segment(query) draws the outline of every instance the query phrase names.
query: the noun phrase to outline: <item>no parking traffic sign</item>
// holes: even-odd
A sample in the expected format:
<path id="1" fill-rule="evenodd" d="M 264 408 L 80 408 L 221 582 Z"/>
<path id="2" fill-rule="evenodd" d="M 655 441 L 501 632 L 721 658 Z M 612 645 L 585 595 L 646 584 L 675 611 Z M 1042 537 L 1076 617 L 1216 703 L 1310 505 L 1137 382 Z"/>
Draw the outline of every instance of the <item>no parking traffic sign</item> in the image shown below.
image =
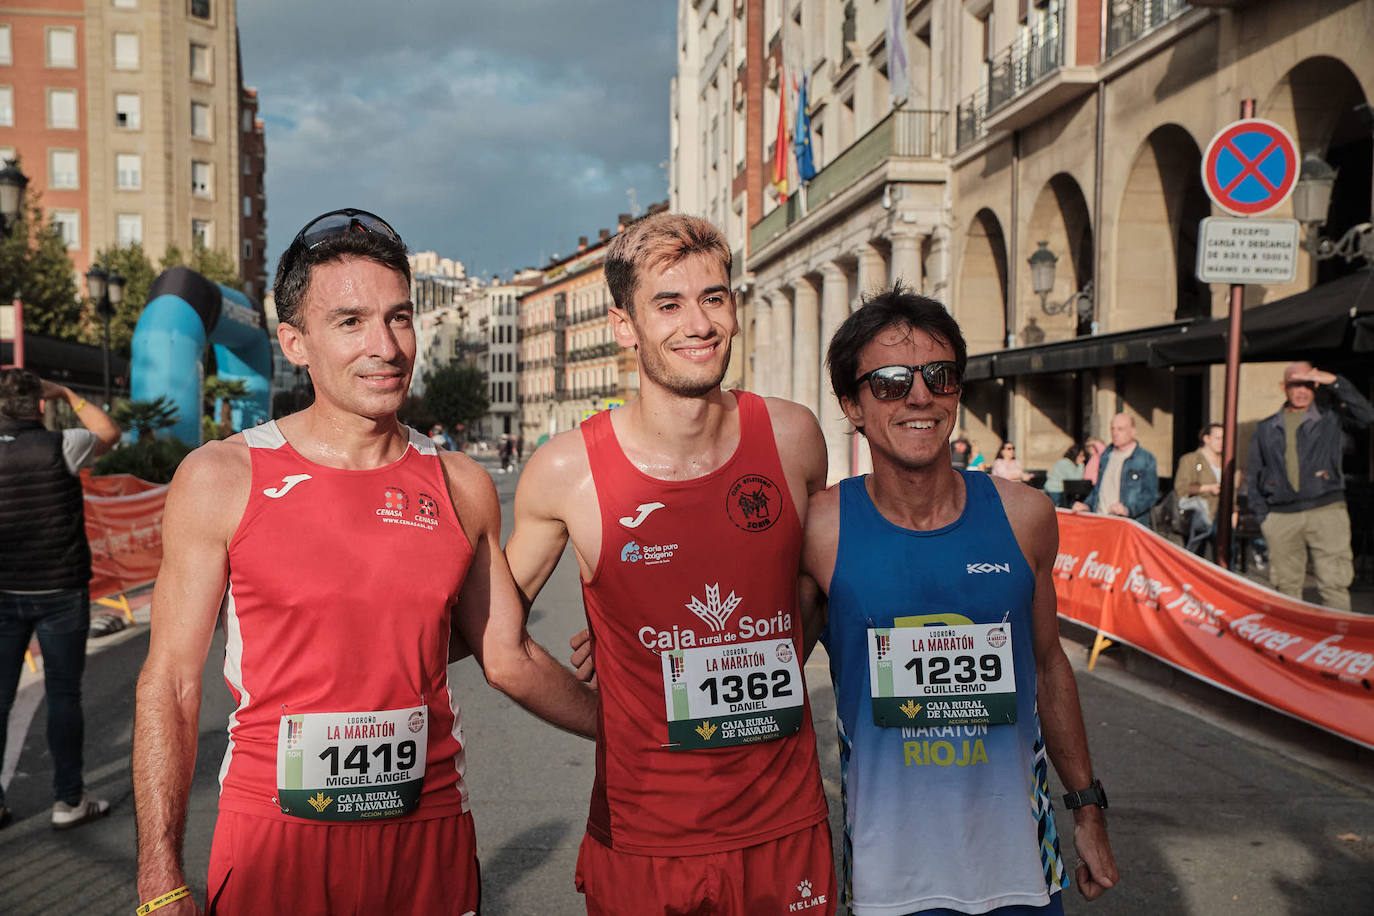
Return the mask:
<path id="1" fill-rule="evenodd" d="M 1224 128 L 1210 142 L 1202 158 L 1202 179 L 1209 197 L 1222 209 L 1239 216 L 1251 216 L 1265 212 L 1283 203 L 1290 195 L 1296 183 L 1300 162 L 1296 146 L 1290 136 L 1281 126 L 1263 119 L 1242 119 Z"/>

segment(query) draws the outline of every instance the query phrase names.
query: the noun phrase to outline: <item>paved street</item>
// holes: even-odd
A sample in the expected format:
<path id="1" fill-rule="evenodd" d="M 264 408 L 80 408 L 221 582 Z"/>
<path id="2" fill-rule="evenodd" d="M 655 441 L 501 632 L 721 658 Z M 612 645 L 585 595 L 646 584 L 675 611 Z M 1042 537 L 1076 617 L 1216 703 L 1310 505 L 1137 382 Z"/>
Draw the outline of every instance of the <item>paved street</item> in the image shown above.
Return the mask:
<path id="1" fill-rule="evenodd" d="M 1366 914 L 1374 894 L 1374 773 L 1343 747 L 1332 753 L 1325 738 L 1281 723 L 1245 703 L 1224 703 L 1204 691 L 1161 686 L 1150 668 L 1127 670 L 1110 652 L 1092 674 L 1082 670 L 1085 647 L 1070 641 L 1097 769 L 1110 793 L 1112 835 L 1123 878 L 1119 888 L 1091 907 L 1073 893 L 1066 897 L 1071 914 Z M 35 709 L 8 792 L 17 822 L 0 833 L 0 914 L 129 913 L 138 905 L 133 884 L 135 843 L 129 761 L 134 682 L 147 645 L 147 627 L 140 627 L 94 643 L 86 680 L 88 783 L 115 806 L 110 819 L 62 835 L 48 829 L 50 765 L 46 758 L 42 705 L 36 705 L 33 680 L 27 674 L 15 718 Z M 571 881 L 594 769 L 591 744 L 545 726 L 487 687 L 470 660 L 453 669 L 468 739 L 468 769 L 482 861 L 485 913 L 559 916 L 584 912 Z M 220 673 L 222 641 L 217 640 L 206 671 L 200 747 L 186 845 L 187 871 L 199 894 L 203 889 L 229 698 Z M 563 658 L 568 637 L 582 625 L 575 565 L 566 558 L 535 608 L 531 628 L 537 638 Z M 833 826 L 838 830 L 838 771 L 829 683 L 820 653 L 807 667 Z M 512 475 L 497 478 L 508 515 Z M 1060 812 L 1061 836 L 1068 836 L 1072 820 Z"/>

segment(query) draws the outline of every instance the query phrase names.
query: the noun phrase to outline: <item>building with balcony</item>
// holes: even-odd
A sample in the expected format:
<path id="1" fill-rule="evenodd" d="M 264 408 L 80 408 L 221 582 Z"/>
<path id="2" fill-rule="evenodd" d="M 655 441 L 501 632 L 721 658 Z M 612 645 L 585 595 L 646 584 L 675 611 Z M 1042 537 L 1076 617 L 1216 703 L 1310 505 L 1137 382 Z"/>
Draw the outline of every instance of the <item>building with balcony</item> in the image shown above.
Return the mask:
<path id="1" fill-rule="evenodd" d="M 604 257 L 614 233 L 602 229 L 595 243 L 580 237 L 576 255 L 555 262 L 543 269 L 544 283 L 520 297 L 518 310 L 520 431 L 528 450 L 556 433 L 573 429 L 594 413 L 624 404 L 638 392 L 638 369 L 634 350 L 621 349 L 612 336 L 608 309 L 614 304 L 604 277 Z M 622 231 L 633 217 L 622 213 L 616 232 Z M 648 215 L 665 211 L 667 202 L 649 207 Z"/>
<path id="2" fill-rule="evenodd" d="M 426 374 L 455 360 L 477 359 L 475 335 L 471 331 L 468 305 L 470 299 L 480 292 L 482 284 L 479 278 L 469 277 L 462 262 L 440 256 L 434 251 L 421 251 L 408 256 L 411 269 L 411 300 L 414 305 L 417 350 L 411 389 L 414 395 L 423 395 Z"/>
<path id="3" fill-rule="evenodd" d="M 1128 412 L 1167 479 L 1176 456 L 1194 447 L 1199 426 L 1222 415 L 1223 367 L 1160 363 L 1155 344 L 1226 312 L 1226 288 L 1195 279 L 1199 221 L 1216 214 L 1200 182 L 1202 152 L 1216 132 L 1238 117 L 1242 99 L 1255 99 L 1256 115 L 1284 126 L 1300 147 L 1339 169 L 1323 234 L 1333 238 L 1370 218 L 1372 58 L 1363 50 L 1374 21 L 1372 0 L 884 0 L 872 4 L 837 0 L 680 0 L 679 69 L 672 105 L 673 207 L 711 217 L 715 168 L 735 168 L 730 210 L 746 213 L 747 232 L 718 219 L 738 253 L 734 281 L 742 326 L 732 380 L 763 393 L 790 397 L 817 411 L 831 450 L 831 480 L 866 469 L 861 440 L 849 436 L 823 373 L 824 349 L 834 329 L 867 292 L 901 281 L 946 303 L 963 327 L 971 356 L 962 410 L 962 425 L 988 455 L 1004 437 L 1015 442 L 1026 467 L 1049 467 L 1072 441 L 1105 434 L 1112 414 Z M 769 185 L 777 118 L 766 93 L 778 85 L 792 124 L 796 96 L 785 92 L 794 76 L 808 77 L 816 176 L 781 204 Z M 1253 422 L 1277 408 L 1280 364 L 1246 363 L 1242 372 L 1240 456 Z M 1358 267 L 1338 259 L 1319 263 L 1304 251 L 1294 284 L 1246 287 L 1247 308 L 1280 298 Z M 1042 249 L 1056 259 L 1052 287 L 1042 296 L 1033 287 L 1029 257 Z M 1369 367 L 1336 366 L 1368 391 Z M 715 157 L 710 132 L 717 117 L 727 149 Z M 906 74 L 889 64 L 888 43 L 902 49 Z M 1369 471 L 1367 439 L 1354 463 Z M 1291 216 L 1289 203 L 1267 215 Z M 901 31 L 886 27 L 893 10 Z"/>
<path id="4" fill-rule="evenodd" d="M 265 297 L 270 289 L 266 272 L 266 227 L 265 173 L 266 163 L 264 122 L 258 115 L 257 90 L 241 84 L 242 70 L 240 65 L 240 104 L 238 129 L 240 133 L 240 192 L 241 198 L 239 263 L 244 292 L 251 297 Z"/>
<path id="5" fill-rule="evenodd" d="M 504 435 L 518 435 L 520 431 L 518 395 L 518 302 L 521 295 L 542 284 L 542 271 L 528 269 L 518 273 L 506 284 L 493 276 L 490 284 L 472 293 L 464 302 L 464 331 L 455 358 L 469 359 L 486 374 L 490 406 L 486 415 L 475 424 L 469 436 L 494 440 Z"/>
<path id="6" fill-rule="evenodd" d="M 256 94 L 243 88 L 239 62 L 235 2 L 220 0 L 157 4 L 132 0 L 39 0 L 0 7 L 0 159 L 18 157 L 44 208 L 61 230 L 77 272 L 85 272 L 96 252 L 111 246 L 140 243 L 155 262 L 169 244 L 188 251 L 197 243 L 232 254 L 257 297 L 262 295 L 261 243 L 254 237 L 251 257 L 241 245 L 246 218 L 261 220 L 265 211 L 260 182 L 254 186 L 252 216 L 244 211 L 241 148 L 249 131 L 241 129 L 243 105 L 256 106 Z M 264 152 L 260 143 L 249 155 L 260 177 Z"/>
<path id="7" fill-rule="evenodd" d="M 911 4 L 903 38 L 910 76 L 894 84 L 888 77 L 888 4 L 808 0 L 741 0 L 733 4 L 681 0 L 679 7 L 679 74 L 672 90 L 672 208 L 704 215 L 724 230 L 735 253 L 734 278 L 741 330 L 726 383 L 796 400 L 818 413 L 832 456 L 832 477 L 844 476 L 853 464 L 843 416 L 832 400 L 823 370 L 824 344 L 864 290 L 889 285 L 895 278 L 938 297 L 947 287 L 948 189 L 952 128 L 943 73 L 933 62 L 931 3 Z M 796 122 L 797 87 L 806 80 L 815 176 L 801 190 L 789 142 L 777 147 L 780 107 L 789 136 Z M 791 194 L 782 195 L 772 181 L 779 155 L 784 158 Z M 717 176 L 724 169 L 731 177 L 727 188 Z"/>

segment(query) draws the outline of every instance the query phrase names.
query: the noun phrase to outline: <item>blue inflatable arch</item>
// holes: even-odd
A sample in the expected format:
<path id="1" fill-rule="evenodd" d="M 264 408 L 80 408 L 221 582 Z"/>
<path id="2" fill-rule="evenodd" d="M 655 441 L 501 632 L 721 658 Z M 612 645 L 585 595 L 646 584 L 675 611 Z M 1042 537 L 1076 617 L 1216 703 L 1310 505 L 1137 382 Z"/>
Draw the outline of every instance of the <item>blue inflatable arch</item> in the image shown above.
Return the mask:
<path id="1" fill-rule="evenodd" d="M 220 379 L 244 381 L 249 396 L 232 402 L 232 424 L 237 431 L 269 419 L 272 354 L 263 308 L 236 290 L 216 283 L 185 267 L 174 267 L 160 275 L 151 286 L 148 302 L 138 320 L 132 340 L 130 380 L 132 400 L 152 400 L 165 395 L 177 409 L 179 421 L 165 432 L 191 446 L 201 443 L 202 386 L 205 374 L 202 357 L 207 342 L 213 344 Z"/>

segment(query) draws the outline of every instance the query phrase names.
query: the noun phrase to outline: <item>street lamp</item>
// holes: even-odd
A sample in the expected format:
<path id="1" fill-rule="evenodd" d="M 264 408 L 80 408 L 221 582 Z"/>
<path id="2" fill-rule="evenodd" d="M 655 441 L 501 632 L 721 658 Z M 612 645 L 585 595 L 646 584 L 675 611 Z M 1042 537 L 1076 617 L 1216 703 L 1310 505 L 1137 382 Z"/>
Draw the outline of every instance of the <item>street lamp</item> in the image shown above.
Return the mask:
<path id="1" fill-rule="evenodd" d="M 1326 221 L 1333 188 L 1338 172 L 1316 153 L 1309 152 L 1304 156 L 1292 197 L 1294 217 L 1308 229 L 1301 246 L 1318 261 L 1326 261 L 1339 256 L 1349 263 L 1361 257 L 1374 264 L 1374 226 L 1367 222 L 1353 226 L 1337 240 L 1321 237 L 1319 229 Z"/>
<path id="2" fill-rule="evenodd" d="M 0 234 L 8 234 L 10 228 L 17 220 L 22 210 L 24 193 L 29 180 L 13 160 L 6 160 L 4 168 L 0 170 Z"/>
<path id="3" fill-rule="evenodd" d="M 99 265 L 92 265 L 86 274 L 89 297 L 103 320 L 103 373 L 104 407 L 108 410 L 111 402 L 110 335 L 110 321 L 123 299 L 125 279 L 114 267 L 108 270 Z"/>
<path id="4" fill-rule="evenodd" d="M 1091 280 L 1086 283 L 1082 289 L 1060 303 L 1048 303 L 1047 298 L 1054 286 L 1056 264 L 1059 259 L 1048 247 L 1048 241 L 1039 241 L 1037 250 L 1028 258 L 1027 262 L 1031 269 L 1032 289 L 1040 298 L 1042 311 L 1047 315 L 1056 315 L 1068 311 L 1071 307 L 1075 307 L 1079 323 L 1091 321 L 1093 308 L 1093 284 Z"/>

